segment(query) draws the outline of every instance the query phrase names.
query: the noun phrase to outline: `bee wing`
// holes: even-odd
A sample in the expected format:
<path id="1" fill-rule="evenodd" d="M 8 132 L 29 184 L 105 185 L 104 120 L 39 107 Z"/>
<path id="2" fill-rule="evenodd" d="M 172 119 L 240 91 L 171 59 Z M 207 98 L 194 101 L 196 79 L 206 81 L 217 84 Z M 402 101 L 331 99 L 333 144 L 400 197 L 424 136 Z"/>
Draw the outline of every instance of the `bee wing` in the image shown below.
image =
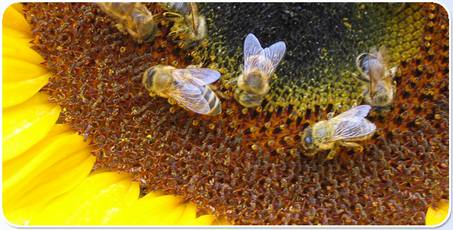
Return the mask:
<path id="1" fill-rule="evenodd" d="M 244 60 L 246 60 L 252 56 L 253 56 L 257 55 L 261 53 L 263 49 L 260 44 L 259 40 L 251 33 L 249 34 L 248 34 L 244 42 Z"/>
<path id="2" fill-rule="evenodd" d="M 205 84 L 202 80 L 195 78 L 191 77 L 187 72 L 174 70 L 173 75 L 175 82 L 174 87 L 169 94 L 178 104 L 185 108 L 194 112 L 202 114 L 207 114 L 210 110 L 209 102 L 205 99 L 203 94 L 205 90 Z"/>
<path id="3" fill-rule="evenodd" d="M 267 48 L 263 49 L 260 44 L 257 38 L 253 34 L 249 34 L 246 38 L 244 45 L 244 71 L 247 72 L 252 69 L 257 68 L 261 71 L 265 72 L 270 76 L 274 71 L 283 57 L 286 50 L 286 46 L 284 42 L 278 42 Z"/>
<path id="4" fill-rule="evenodd" d="M 196 113 L 203 114 L 207 114 L 210 110 L 209 104 L 208 103 L 204 97 L 200 94 L 192 94 L 182 91 L 178 92 L 180 93 L 171 93 L 171 97 L 181 106 Z"/>
<path id="5" fill-rule="evenodd" d="M 248 34 L 244 42 L 244 71 L 247 72 L 254 67 L 257 67 L 257 65 L 260 61 L 256 59 L 260 59 L 260 54 L 262 54 L 263 49 L 260 44 L 259 40 L 251 33 L 249 34 Z"/>
<path id="6" fill-rule="evenodd" d="M 369 112 L 371 108 L 371 106 L 369 105 L 361 105 L 354 107 L 338 115 L 331 119 L 334 120 L 352 119 L 357 118 L 365 118 Z"/>
<path id="7" fill-rule="evenodd" d="M 181 77 L 185 75 L 189 76 L 196 79 L 201 80 L 196 82 L 197 83 L 203 85 L 211 84 L 219 79 L 221 75 L 219 72 L 208 68 L 188 68 L 184 69 L 177 69 L 173 71 L 173 75 L 176 75 Z"/>
<path id="8" fill-rule="evenodd" d="M 334 135 L 330 138 L 329 142 L 335 141 L 355 138 L 359 138 L 373 133 L 374 131 L 375 133 L 376 128 L 375 124 L 366 119 L 362 117 L 354 117 L 352 118 L 346 118 L 338 122 L 335 129 Z"/>
<path id="9" fill-rule="evenodd" d="M 264 49 L 263 53 L 266 58 L 266 59 L 270 60 L 271 64 L 272 65 L 266 65 L 267 69 L 263 70 L 266 71 L 270 76 L 276 68 L 283 57 L 285 53 L 286 49 L 286 46 L 284 42 L 280 41 L 280 42 L 275 43 L 269 47 Z"/>
<path id="10" fill-rule="evenodd" d="M 389 59 L 389 52 L 387 48 L 385 46 L 381 46 L 377 52 L 376 56 L 377 56 L 380 61 L 386 65 L 388 64 L 390 60 Z"/>

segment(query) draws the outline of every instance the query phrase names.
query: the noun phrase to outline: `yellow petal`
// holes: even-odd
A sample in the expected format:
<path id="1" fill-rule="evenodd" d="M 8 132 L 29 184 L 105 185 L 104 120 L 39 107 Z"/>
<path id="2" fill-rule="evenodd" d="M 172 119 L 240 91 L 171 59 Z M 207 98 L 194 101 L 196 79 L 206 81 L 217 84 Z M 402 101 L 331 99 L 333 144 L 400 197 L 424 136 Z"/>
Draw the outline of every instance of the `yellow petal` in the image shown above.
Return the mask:
<path id="1" fill-rule="evenodd" d="M 425 224 L 427 225 L 431 225 L 431 226 L 440 224 L 448 217 L 449 207 L 449 201 L 447 200 L 443 200 L 439 202 L 439 203 L 435 208 L 433 207 L 429 207 L 426 215 Z"/>
<path id="2" fill-rule="evenodd" d="M 42 210 L 43 205 L 38 206 L 37 205 L 29 207 L 26 208 L 8 211 L 4 209 L 4 214 L 6 219 L 10 224 L 19 225 L 29 225 L 31 219 L 33 215 L 41 210 Z"/>
<path id="3" fill-rule="evenodd" d="M 3 34 L 3 38 L 2 36 L 3 42 L 3 58 L 7 57 L 10 58 L 22 60 L 35 64 L 40 64 L 44 62 L 44 60 L 36 51 L 31 48 L 30 39 L 24 38 L 19 38 Z"/>
<path id="4" fill-rule="evenodd" d="M 184 205 L 185 207 L 185 208 L 182 214 L 178 220 L 177 223 L 179 225 L 195 225 L 196 215 L 196 207 L 194 204 L 188 203 Z"/>
<path id="5" fill-rule="evenodd" d="M 49 73 L 36 78 L 31 79 L 22 81 L 6 82 L 3 86 L 3 93 L 2 91 L 3 97 L 3 108 L 10 107 L 22 103 L 37 93 L 42 87 L 46 85 L 51 74 Z"/>
<path id="6" fill-rule="evenodd" d="M 12 200 L 12 196 L 20 197 L 27 186 L 31 186 L 38 181 L 41 173 L 54 164 L 66 158 L 87 147 L 87 144 L 83 142 L 82 137 L 74 133 L 64 133 L 56 136 L 44 139 L 23 154 L 9 161 L 4 162 L 3 166 L 4 178 L 3 186 L 5 198 L 6 201 Z"/>
<path id="7" fill-rule="evenodd" d="M 3 161 L 11 159 L 19 155 L 24 152 L 44 137 L 55 123 L 58 118 L 60 111 L 59 106 L 50 104 L 47 102 L 47 98 L 44 94 L 38 93 L 27 101 L 19 105 L 3 110 Z"/>
<path id="8" fill-rule="evenodd" d="M 38 64 L 33 64 L 29 62 L 22 60 L 5 57 L 2 62 L 3 64 L 3 83 L 7 82 L 20 81 L 27 80 L 39 77 L 49 72 L 48 70 Z"/>
<path id="9" fill-rule="evenodd" d="M 21 31 L 16 30 L 8 27 L 3 27 L 3 35 L 12 36 L 12 37 L 28 39 L 32 39 L 32 36 L 30 32 L 25 33 Z"/>
<path id="10" fill-rule="evenodd" d="M 67 132 L 71 131 L 71 129 L 69 125 L 65 124 L 55 124 L 52 128 L 48 133 L 46 137 L 47 138 L 61 134 L 65 132 Z"/>
<path id="11" fill-rule="evenodd" d="M 18 11 L 18 12 L 22 14 L 23 12 L 23 7 L 22 3 L 14 3 L 9 6 L 10 7 L 11 7 Z"/>
<path id="12" fill-rule="evenodd" d="M 112 216 L 116 216 L 119 210 L 130 202 L 138 197 L 138 184 L 130 182 L 130 178 L 125 175 L 117 173 L 99 173 L 90 176 L 73 190 L 55 199 L 36 216 L 32 219 L 31 224 L 42 225 L 96 225 L 108 223 Z M 136 188 L 131 188 L 131 186 L 136 186 Z"/>
<path id="13" fill-rule="evenodd" d="M 159 225 L 172 220 L 164 220 L 164 218 L 167 214 L 172 212 L 176 208 L 184 205 L 181 205 L 182 199 L 179 197 L 172 195 L 161 195 L 161 194 L 152 192 L 141 198 L 131 205 L 129 209 L 121 212 L 118 219 L 118 223 L 120 223 L 123 225 Z M 184 211 L 180 209 L 177 211 L 181 212 Z M 172 217 L 175 217 L 174 213 Z M 182 214 L 180 212 L 179 216 Z"/>
<path id="14" fill-rule="evenodd" d="M 91 155 L 89 150 L 83 150 L 59 162 L 41 174 L 33 184 L 29 184 L 25 191 L 23 196 L 17 197 L 10 202 L 3 203 L 5 217 L 11 222 L 17 225 L 27 225 L 32 219 L 49 201 L 58 196 L 73 189 L 77 185 L 87 177 L 93 166 L 95 161 L 95 157 Z"/>
<path id="15" fill-rule="evenodd" d="M 210 224 L 217 225 L 232 225 L 224 218 L 218 218 L 214 220 L 215 221 Z"/>
<path id="16" fill-rule="evenodd" d="M 212 215 L 205 215 L 198 217 L 195 221 L 195 225 L 212 225 L 214 223 L 215 219 L 216 218 Z"/>
<path id="17" fill-rule="evenodd" d="M 18 11 L 15 7 L 11 6 L 7 8 L 6 9 L 3 16 L 3 28 L 7 27 L 24 33 L 28 33 L 30 32 L 30 28 L 22 13 Z"/>
<path id="18" fill-rule="evenodd" d="M 125 212 L 129 211 L 132 204 L 136 202 L 138 198 L 140 191 L 139 184 L 136 182 L 132 182 L 129 187 L 128 191 L 125 194 L 121 201 L 121 205 L 117 205 L 117 206 L 114 211 L 114 212 L 108 209 L 113 206 L 110 205 L 106 205 L 105 207 L 108 211 L 104 214 L 99 217 L 100 219 L 100 223 L 104 225 L 124 225 L 124 223 L 121 219 L 121 214 Z"/>
<path id="19" fill-rule="evenodd" d="M 157 223 L 155 224 L 158 225 L 177 225 L 185 209 L 185 205 L 180 205 L 173 208 L 168 212 L 164 213 Z"/>
<path id="20" fill-rule="evenodd" d="M 179 225 L 209 225 L 214 221 L 214 217 L 210 215 L 204 215 L 197 218 L 196 216 L 197 210 L 197 209 L 195 205 L 191 203 L 187 203 L 184 211 L 177 223 Z"/>
<path id="21" fill-rule="evenodd" d="M 74 153 L 44 170 L 36 176 L 20 190 L 15 189 L 14 198 L 12 201 L 14 207 L 18 208 L 32 204 L 38 200 L 41 201 L 45 200 L 48 201 L 58 195 L 71 188 L 76 184 L 77 178 L 83 179 L 88 175 L 94 163 L 95 158 L 90 153 L 90 149 L 84 149 L 84 150 Z"/>

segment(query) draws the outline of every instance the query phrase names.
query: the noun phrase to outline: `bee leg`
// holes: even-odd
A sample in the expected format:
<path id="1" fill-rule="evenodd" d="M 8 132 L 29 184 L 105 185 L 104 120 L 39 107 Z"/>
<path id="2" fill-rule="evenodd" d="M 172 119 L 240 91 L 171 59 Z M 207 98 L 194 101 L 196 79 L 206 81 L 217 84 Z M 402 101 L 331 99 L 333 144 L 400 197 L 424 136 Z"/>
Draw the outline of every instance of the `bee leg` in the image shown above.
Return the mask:
<path id="1" fill-rule="evenodd" d="M 353 148 L 359 152 L 360 153 L 362 153 L 364 149 L 363 146 L 357 143 L 353 142 L 342 142 L 339 144 L 345 147 L 348 147 Z"/>
<path id="2" fill-rule="evenodd" d="M 176 103 L 176 101 L 172 98 L 170 97 L 167 99 L 169 104 L 171 105 L 175 105 Z"/>
<path id="3" fill-rule="evenodd" d="M 352 73 L 352 77 L 356 79 L 362 83 L 369 83 L 369 77 L 364 73 L 360 71 L 360 73 L 359 74 L 355 73 Z"/>
<path id="4" fill-rule="evenodd" d="M 397 87 L 397 82 L 394 80 L 392 83 L 392 89 L 391 90 L 393 91 L 393 95 L 396 95 Z"/>
<path id="5" fill-rule="evenodd" d="M 180 14 L 173 12 L 171 12 L 167 11 L 169 12 L 165 12 L 161 15 L 165 18 L 171 21 L 176 21 L 185 19 L 184 18 L 184 16 Z"/>
<path id="6" fill-rule="evenodd" d="M 368 104 L 372 105 L 374 104 L 370 95 L 369 88 L 367 86 L 363 86 L 363 91 L 362 93 L 363 99 L 367 105 Z"/>
<path id="7" fill-rule="evenodd" d="M 164 15 L 162 14 L 155 14 L 153 15 L 153 19 L 155 22 L 159 22 L 165 19 Z"/>
<path id="8" fill-rule="evenodd" d="M 118 23 L 116 24 L 115 25 L 115 26 L 121 33 L 126 34 L 128 33 L 126 29 L 123 24 L 119 23 Z"/>
<path id="9" fill-rule="evenodd" d="M 364 85 L 362 85 L 362 96 L 366 97 L 364 96 L 368 95 L 369 91 L 369 90 L 368 86 Z"/>
<path id="10" fill-rule="evenodd" d="M 326 160 L 331 160 L 335 157 L 337 152 L 337 148 L 333 147 L 335 148 L 332 148 L 326 158 Z"/>

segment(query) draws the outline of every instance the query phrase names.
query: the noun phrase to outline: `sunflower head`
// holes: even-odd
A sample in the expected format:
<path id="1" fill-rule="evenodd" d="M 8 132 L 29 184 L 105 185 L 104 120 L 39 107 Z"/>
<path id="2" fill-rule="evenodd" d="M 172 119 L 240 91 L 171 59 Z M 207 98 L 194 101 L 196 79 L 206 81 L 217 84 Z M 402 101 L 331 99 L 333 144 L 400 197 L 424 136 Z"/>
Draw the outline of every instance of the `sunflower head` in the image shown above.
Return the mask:
<path id="1" fill-rule="evenodd" d="M 446 11 L 438 5 L 429 3 L 391 4 L 314 3 L 204 4 L 199 6 L 208 24 L 208 39 L 198 46 L 182 49 L 177 41 L 170 39 L 172 23 L 161 23 L 157 26 L 160 31 L 152 43 L 139 43 L 116 28 L 117 22 L 91 3 L 27 3 L 23 10 L 10 7 L 4 19 L 4 128 L 3 132 L 4 198 L 5 214 L 16 224 L 190 224 L 213 223 L 213 216 L 200 214 L 211 213 L 232 223 L 243 224 L 424 224 L 426 209 L 439 210 L 434 204 L 448 197 L 448 80 L 448 19 Z M 364 151 L 361 155 L 341 148 L 337 157 L 330 161 L 325 160 L 325 153 L 307 156 L 304 146 L 311 141 L 304 132 L 331 113 L 344 111 L 364 100 L 361 83 L 354 77 L 358 74 L 354 61 L 358 55 L 377 45 L 386 45 L 390 54 L 389 65 L 399 67 L 394 79 L 397 88 L 395 98 L 390 109 L 374 109 L 368 118 L 380 128 L 375 136 L 364 144 Z M 150 67 L 159 64 L 180 67 L 199 63 L 223 73 L 222 79 L 209 87 L 222 99 L 223 114 L 213 117 L 201 116 L 187 111 L 159 97 L 151 97 L 139 78 Z M 257 34 L 267 44 L 283 39 L 290 49 L 270 82 L 270 89 L 256 108 L 245 108 L 235 100 L 235 80 L 241 71 L 243 36 L 251 32 Z M 154 15 L 162 12 L 160 5 L 149 3 L 147 7 Z M 67 123 L 69 127 L 54 123 Z"/>

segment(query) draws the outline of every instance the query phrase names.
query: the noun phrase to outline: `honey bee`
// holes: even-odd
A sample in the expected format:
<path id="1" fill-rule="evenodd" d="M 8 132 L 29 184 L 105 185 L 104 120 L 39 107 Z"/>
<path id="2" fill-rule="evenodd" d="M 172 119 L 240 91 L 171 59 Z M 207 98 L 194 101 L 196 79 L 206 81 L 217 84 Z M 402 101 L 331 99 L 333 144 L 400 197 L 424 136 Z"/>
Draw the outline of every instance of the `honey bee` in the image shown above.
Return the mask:
<path id="1" fill-rule="evenodd" d="M 365 118 L 372 107 L 368 105 L 361 105 L 353 108 L 334 117 L 331 112 L 328 116 L 328 120 L 319 121 L 312 126 L 305 129 L 303 137 L 303 144 L 310 150 L 316 150 L 305 154 L 311 156 L 315 154 L 320 150 L 330 150 L 327 159 L 332 159 L 336 154 L 337 147 L 342 146 L 356 148 L 359 152 L 363 152 L 363 147 L 355 142 L 369 139 L 374 133 L 376 129 L 376 125 Z"/>
<path id="2" fill-rule="evenodd" d="M 261 105 L 265 95 L 269 92 L 270 88 L 269 81 L 277 66 L 285 54 L 286 46 L 284 42 L 280 41 L 264 49 L 262 48 L 258 39 L 251 33 L 247 35 L 244 44 L 244 68 L 242 74 L 238 77 L 237 82 L 238 87 L 235 91 L 235 98 L 240 104 L 246 107 L 256 107 Z"/>
<path id="3" fill-rule="evenodd" d="M 165 7 L 172 11 L 163 13 L 163 15 L 174 22 L 174 24 L 170 30 L 169 36 L 174 39 L 183 41 L 181 46 L 184 48 L 188 48 L 192 47 L 197 44 L 206 37 L 207 31 L 206 21 L 204 16 L 200 15 L 198 9 L 197 4 L 193 2 L 175 2 L 171 3 L 166 3 Z"/>
<path id="4" fill-rule="evenodd" d="M 209 115 L 216 115 L 221 113 L 221 102 L 214 92 L 210 89 L 208 85 L 216 81 L 220 78 L 220 73 L 212 69 L 204 68 L 188 67 L 184 69 L 177 69 L 171 66 L 165 65 L 157 65 L 147 69 L 144 73 L 142 79 L 142 83 L 151 95 L 155 95 L 173 100 L 180 106 L 186 109 L 200 114 Z"/>
<path id="5" fill-rule="evenodd" d="M 149 42 L 153 41 L 158 31 L 157 23 L 156 23 L 152 14 L 143 3 L 117 2 L 99 2 L 98 5 L 104 12 L 118 21 L 118 23 L 116 26 L 119 30 L 123 32 L 127 31 L 130 35 L 140 43 L 144 41 Z"/>
<path id="6" fill-rule="evenodd" d="M 367 83 L 364 90 L 364 98 L 366 103 L 378 107 L 385 107 L 391 105 L 392 102 L 396 93 L 396 87 L 393 79 L 397 71 L 397 67 L 395 67 L 388 69 L 388 65 L 385 47 L 381 47 L 378 52 L 375 48 L 371 49 L 370 53 L 362 53 L 357 57 L 356 62 L 357 67 L 361 73 L 361 75 L 359 79 Z"/>

